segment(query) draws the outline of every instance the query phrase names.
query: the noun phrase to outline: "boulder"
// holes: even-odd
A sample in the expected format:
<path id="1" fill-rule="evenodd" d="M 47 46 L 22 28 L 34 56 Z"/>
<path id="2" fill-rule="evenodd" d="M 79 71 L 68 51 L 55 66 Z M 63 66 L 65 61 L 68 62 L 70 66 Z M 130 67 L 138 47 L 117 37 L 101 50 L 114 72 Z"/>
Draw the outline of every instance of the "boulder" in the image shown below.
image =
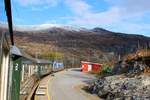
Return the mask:
<path id="1" fill-rule="evenodd" d="M 150 99 L 150 77 L 148 76 L 138 76 L 130 78 L 126 77 L 122 77 L 121 75 L 117 75 L 113 76 L 105 77 L 104 79 L 100 79 L 95 82 L 93 88 L 100 98 L 108 100 L 114 100 L 112 99 L 119 100 L 146 100 Z"/>

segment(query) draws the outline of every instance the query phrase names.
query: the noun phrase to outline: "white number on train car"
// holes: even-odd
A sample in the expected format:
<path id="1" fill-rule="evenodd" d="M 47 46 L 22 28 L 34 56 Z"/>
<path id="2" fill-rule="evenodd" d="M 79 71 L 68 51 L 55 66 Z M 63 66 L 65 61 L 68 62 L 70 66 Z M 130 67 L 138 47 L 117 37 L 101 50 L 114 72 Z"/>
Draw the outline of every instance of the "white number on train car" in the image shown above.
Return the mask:
<path id="1" fill-rule="evenodd" d="M 18 63 L 16 63 L 15 66 L 15 71 L 18 71 Z"/>

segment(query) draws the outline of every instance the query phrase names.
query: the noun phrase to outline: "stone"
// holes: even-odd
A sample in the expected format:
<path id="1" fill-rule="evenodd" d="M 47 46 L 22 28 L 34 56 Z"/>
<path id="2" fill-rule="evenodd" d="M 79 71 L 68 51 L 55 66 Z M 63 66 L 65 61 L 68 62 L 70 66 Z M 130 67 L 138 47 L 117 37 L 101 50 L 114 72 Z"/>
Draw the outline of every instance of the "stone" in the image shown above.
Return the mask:
<path id="1" fill-rule="evenodd" d="M 122 77 L 121 75 L 116 75 L 112 76 L 106 77 L 103 79 L 98 79 L 96 82 L 93 87 L 95 91 L 93 92 L 97 93 L 100 98 L 107 100 L 150 100 L 150 77 L 148 76 L 136 76 L 131 78 L 127 77 L 123 78 Z"/>

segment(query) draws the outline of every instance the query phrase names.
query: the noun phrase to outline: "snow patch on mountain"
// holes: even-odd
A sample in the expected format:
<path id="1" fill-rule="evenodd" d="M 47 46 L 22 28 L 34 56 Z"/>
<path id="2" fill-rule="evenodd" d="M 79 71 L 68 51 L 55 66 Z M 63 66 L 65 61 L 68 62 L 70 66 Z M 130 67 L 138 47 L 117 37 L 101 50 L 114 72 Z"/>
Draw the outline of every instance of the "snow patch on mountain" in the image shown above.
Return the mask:
<path id="1" fill-rule="evenodd" d="M 85 31 L 89 29 L 84 28 L 76 27 L 69 25 L 55 24 L 41 24 L 39 25 L 23 25 L 15 26 L 14 28 L 15 30 L 24 31 L 39 31 L 50 30 L 56 28 L 63 29 L 69 31 Z"/>

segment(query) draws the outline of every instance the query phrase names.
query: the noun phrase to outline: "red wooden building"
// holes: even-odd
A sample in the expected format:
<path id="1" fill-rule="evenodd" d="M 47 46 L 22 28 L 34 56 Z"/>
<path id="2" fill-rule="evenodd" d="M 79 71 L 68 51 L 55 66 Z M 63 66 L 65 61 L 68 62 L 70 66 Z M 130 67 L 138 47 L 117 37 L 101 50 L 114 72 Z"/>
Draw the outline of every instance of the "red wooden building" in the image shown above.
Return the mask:
<path id="1" fill-rule="evenodd" d="M 82 71 L 83 72 L 88 72 L 92 71 L 93 72 L 100 72 L 102 68 L 102 65 L 98 63 L 87 62 L 85 61 L 81 61 Z"/>

